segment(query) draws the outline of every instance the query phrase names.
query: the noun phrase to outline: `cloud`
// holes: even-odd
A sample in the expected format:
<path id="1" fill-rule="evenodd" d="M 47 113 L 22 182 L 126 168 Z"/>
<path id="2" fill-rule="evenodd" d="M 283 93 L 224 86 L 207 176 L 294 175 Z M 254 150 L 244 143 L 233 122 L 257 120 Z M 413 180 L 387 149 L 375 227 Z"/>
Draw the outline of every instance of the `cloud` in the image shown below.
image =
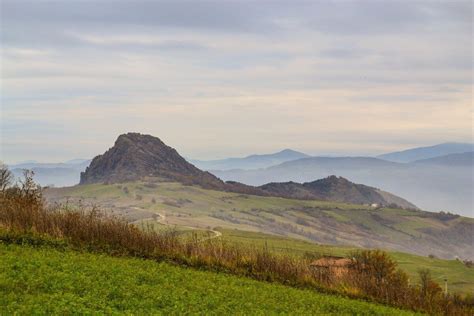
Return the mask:
<path id="1" fill-rule="evenodd" d="M 24 160 L 28 143 L 56 144 L 65 150 L 54 153 L 66 159 L 92 155 L 108 147 L 118 133 L 133 130 L 152 133 L 167 139 L 190 157 L 208 158 L 293 147 L 310 152 L 337 151 L 338 147 L 360 152 L 377 152 L 385 148 L 450 140 L 459 141 L 472 139 L 472 112 L 469 106 L 472 99 L 472 3 L 468 1 L 444 2 L 365 1 L 351 2 L 322 1 L 312 2 L 251 2 L 51 1 L 5 1 L 1 1 L 2 82 L 2 156 L 9 160 Z M 51 157 L 38 144 L 33 155 Z M 63 146 L 68 140 L 78 146 Z"/>

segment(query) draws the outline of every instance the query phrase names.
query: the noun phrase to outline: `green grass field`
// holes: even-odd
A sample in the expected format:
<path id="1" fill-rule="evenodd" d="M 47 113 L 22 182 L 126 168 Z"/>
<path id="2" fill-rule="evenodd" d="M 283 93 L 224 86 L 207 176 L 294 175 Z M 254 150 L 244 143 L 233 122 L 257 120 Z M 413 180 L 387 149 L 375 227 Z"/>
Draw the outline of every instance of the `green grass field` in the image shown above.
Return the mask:
<path id="1" fill-rule="evenodd" d="M 36 315 L 47 314 L 211 314 L 219 315 L 234 314 L 270 315 L 275 314 L 312 315 L 318 314 L 351 315 L 409 315 L 413 313 L 371 303 L 330 295 L 318 293 L 314 291 L 286 287 L 282 285 L 266 283 L 220 273 L 207 272 L 146 260 L 109 257 L 104 255 L 76 252 L 69 250 L 61 251 L 50 248 L 0 244 L 0 314 Z"/>

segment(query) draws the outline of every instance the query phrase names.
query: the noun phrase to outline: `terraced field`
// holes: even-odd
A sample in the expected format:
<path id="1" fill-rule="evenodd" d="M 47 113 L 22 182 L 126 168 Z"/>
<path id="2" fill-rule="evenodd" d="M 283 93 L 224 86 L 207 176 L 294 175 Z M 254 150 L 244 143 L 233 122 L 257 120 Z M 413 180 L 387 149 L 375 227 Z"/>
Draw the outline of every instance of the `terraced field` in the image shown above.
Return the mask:
<path id="1" fill-rule="evenodd" d="M 311 315 L 318 314 L 356 315 L 412 315 L 413 313 L 371 303 L 299 289 L 291 288 L 276 284 L 266 283 L 220 273 L 198 271 L 169 264 L 137 259 L 108 257 L 103 255 L 75 252 L 68 250 L 61 251 L 50 248 L 36 248 L 25 246 L 0 244 L 0 314 L 18 314 L 22 315 L 41 314 L 68 314 L 72 312 L 79 314 L 168 314 L 205 314 L 220 315 L 233 313 L 258 315 L 281 314 Z"/>

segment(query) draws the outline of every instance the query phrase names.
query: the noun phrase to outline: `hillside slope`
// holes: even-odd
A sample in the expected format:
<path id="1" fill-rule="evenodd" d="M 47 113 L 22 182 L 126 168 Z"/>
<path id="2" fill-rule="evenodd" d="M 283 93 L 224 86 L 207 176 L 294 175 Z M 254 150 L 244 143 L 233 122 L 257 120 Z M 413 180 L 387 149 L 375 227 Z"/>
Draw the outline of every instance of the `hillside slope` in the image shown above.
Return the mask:
<path id="1" fill-rule="evenodd" d="M 210 314 L 227 314 L 231 313 L 252 314 L 311 314 L 410 315 L 414 313 L 376 304 L 339 297 L 321 294 L 311 290 L 301 290 L 224 274 L 199 271 L 146 260 L 123 258 L 116 258 L 100 255 L 25 246 L 0 244 L 0 314 L 67 314 L 71 313 L 86 314 Z"/>
<path id="2" fill-rule="evenodd" d="M 360 184 L 353 183 L 342 177 L 330 176 L 329 177 L 311 182 L 301 184 L 293 182 L 275 183 L 271 183 L 260 186 L 261 189 L 273 195 L 289 198 L 309 199 L 334 201 L 357 204 L 397 205 L 398 207 L 415 209 L 416 206 L 401 198 L 374 188 Z"/>
<path id="3" fill-rule="evenodd" d="M 453 259 L 457 256 L 463 259 L 467 258 L 474 259 L 474 250 L 472 246 L 472 231 L 474 227 L 474 219 L 465 218 L 460 216 L 411 210 L 384 208 L 379 209 L 367 206 L 324 201 L 288 199 L 277 197 L 265 197 L 202 189 L 196 186 L 187 186 L 177 183 L 164 183 L 134 182 L 114 185 L 97 184 L 45 190 L 45 195 L 49 202 L 60 202 L 93 204 L 120 216 L 124 216 L 131 222 L 144 221 L 145 225 L 155 223 L 162 227 L 190 227 L 207 230 L 216 227 L 262 232 L 302 239 L 322 244 L 339 245 L 349 245 L 367 248 L 378 248 L 395 250 L 427 256 L 431 254 L 441 258 Z"/>
<path id="4" fill-rule="evenodd" d="M 430 270 L 434 279 L 441 284 L 445 278 L 448 280 L 448 284 L 450 292 L 465 293 L 474 293 L 474 276 L 473 269 L 467 266 L 460 260 L 446 260 L 433 257 L 422 256 L 400 252 L 390 252 L 389 254 L 408 275 L 413 280 L 418 279 L 418 270 L 422 267 Z M 261 233 L 252 232 L 227 229 L 219 229 L 225 242 L 234 243 L 259 248 L 267 247 L 272 251 L 286 254 L 290 252 L 298 256 L 306 256 L 309 254 L 322 254 L 332 256 L 347 256 L 361 248 L 323 245 L 286 237 Z"/>

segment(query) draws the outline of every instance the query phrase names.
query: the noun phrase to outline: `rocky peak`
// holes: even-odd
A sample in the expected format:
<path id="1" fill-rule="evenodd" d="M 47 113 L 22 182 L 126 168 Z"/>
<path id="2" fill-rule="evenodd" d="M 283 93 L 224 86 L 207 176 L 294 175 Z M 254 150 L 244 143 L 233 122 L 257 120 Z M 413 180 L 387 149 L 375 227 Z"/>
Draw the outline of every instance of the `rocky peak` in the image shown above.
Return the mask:
<path id="1" fill-rule="evenodd" d="M 85 172 L 81 173 L 81 179 L 80 184 L 111 182 L 121 182 L 138 180 L 147 177 L 155 177 L 192 184 L 202 184 L 206 183 L 206 187 L 218 187 L 224 183 L 216 177 L 208 173 L 198 169 L 181 157 L 175 149 L 164 144 L 159 138 L 149 135 L 145 135 L 137 133 L 127 133 L 119 136 L 115 142 L 114 146 L 108 150 L 102 155 L 95 157 Z"/>

